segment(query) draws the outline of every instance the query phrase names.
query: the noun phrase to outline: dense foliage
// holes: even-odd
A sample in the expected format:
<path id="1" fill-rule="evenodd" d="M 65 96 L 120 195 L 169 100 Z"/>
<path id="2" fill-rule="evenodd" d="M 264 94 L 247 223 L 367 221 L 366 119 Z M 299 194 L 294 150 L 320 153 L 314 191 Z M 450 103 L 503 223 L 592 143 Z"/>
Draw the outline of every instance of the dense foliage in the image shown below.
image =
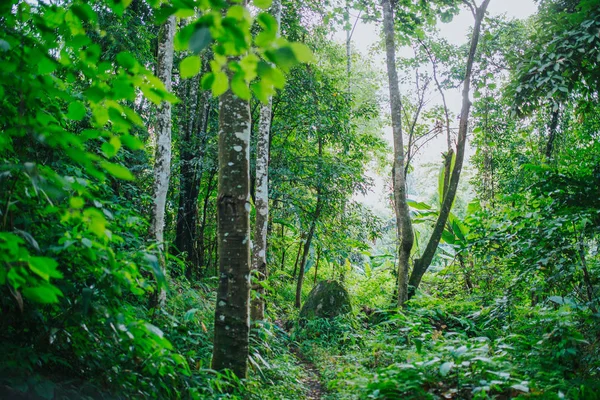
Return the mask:
<path id="1" fill-rule="evenodd" d="M 391 147 L 383 133 L 387 120 L 386 79 L 375 59 L 334 41 L 334 29 L 346 30 L 350 38 L 357 12 L 377 28 L 381 20 L 380 2 L 219 1 L 61 0 L 54 2 L 10 0 L 0 6 L 0 397 L 60 399 L 100 398 L 399 399 L 482 399 L 489 398 L 600 399 L 600 132 L 599 74 L 600 4 L 598 0 L 540 0 L 538 12 L 525 21 L 486 16 L 473 65 L 469 142 L 473 150 L 431 264 L 414 296 L 398 309 L 398 236 L 390 187 Z M 422 255 L 440 212 L 455 160 L 456 110 L 450 109 L 445 96 L 463 84 L 469 45 L 455 46 L 440 38 L 435 24 L 450 22 L 461 7 L 476 14 L 474 1 L 391 1 L 398 44 L 411 57 L 398 57 L 406 155 L 404 166 L 415 245 L 410 254 L 411 266 Z M 217 216 L 222 192 L 218 180 L 225 130 L 219 125 L 223 94 L 245 101 L 250 110 L 248 153 L 250 191 L 245 210 L 254 222 L 256 159 L 261 108 L 270 103 L 267 277 L 259 282 L 255 273 L 245 278 L 264 288 L 266 320 L 251 322 L 247 376 L 212 368 L 217 288 L 224 275 L 218 263 L 228 239 L 220 240 Z M 156 241 L 151 232 L 158 110 L 166 103 L 173 104 L 171 177 L 165 208 L 164 242 Z M 299 307 L 321 280 L 338 280 L 349 292 L 352 312 L 332 318 L 299 318 Z M 177 17 L 171 92 L 156 75 L 163 23 L 173 16 Z M 440 135 L 448 147 L 434 167 L 419 164 L 418 157 Z M 376 212 L 358 199 L 371 193 L 379 176 L 385 176 L 386 194 Z M 281 24 L 272 14 L 271 6 L 281 5 Z M 253 290 L 245 304 L 263 293 Z M 166 302 L 157 301 L 160 292 L 166 290 Z"/>

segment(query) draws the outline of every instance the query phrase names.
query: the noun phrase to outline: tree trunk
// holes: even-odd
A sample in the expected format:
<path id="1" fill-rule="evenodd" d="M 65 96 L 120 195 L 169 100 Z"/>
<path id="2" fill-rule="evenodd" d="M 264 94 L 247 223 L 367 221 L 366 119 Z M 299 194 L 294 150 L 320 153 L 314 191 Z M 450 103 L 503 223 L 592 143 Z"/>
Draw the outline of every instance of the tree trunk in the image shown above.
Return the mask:
<path id="1" fill-rule="evenodd" d="M 552 111 L 551 117 L 551 122 L 549 128 L 549 134 L 545 152 L 546 159 L 549 160 L 551 159 L 554 147 L 554 143 L 557 135 L 559 120 L 559 109 L 555 109 L 557 110 Z"/>
<path id="2" fill-rule="evenodd" d="M 193 116 L 191 107 L 187 118 L 189 123 L 185 128 L 183 142 L 180 147 L 181 164 L 180 169 L 180 192 L 175 243 L 178 250 L 186 253 L 187 264 L 186 269 L 186 278 L 192 279 L 192 271 L 197 270 L 200 265 L 199 251 L 196 245 L 198 234 L 198 209 L 197 205 L 202 173 L 202 167 L 206 144 L 208 137 L 207 128 L 210 109 L 210 92 L 203 92 L 200 96 L 198 107 L 193 107 Z M 194 98 L 198 99 L 198 81 L 190 81 L 191 85 L 197 89 L 190 90 L 190 97 L 192 104 Z"/>
<path id="3" fill-rule="evenodd" d="M 269 98 L 268 103 L 262 106 L 260 112 L 259 126 L 257 142 L 255 193 L 255 203 L 256 213 L 253 240 L 252 269 L 255 272 L 253 288 L 256 295 L 252 297 L 251 308 L 251 317 L 252 321 L 260 321 L 264 320 L 265 301 L 265 291 L 262 283 L 267 279 L 267 232 L 269 216 L 268 181 L 269 150 L 272 113 L 272 98 Z M 281 15 L 281 5 L 279 0 L 274 0 L 272 6 L 272 11 L 277 21 L 279 30 Z"/>
<path id="4" fill-rule="evenodd" d="M 179 106 L 179 131 L 181 136 L 179 142 L 180 160 L 179 181 L 180 179 L 179 202 L 176 225 L 175 247 L 177 251 L 186 253 L 187 264 L 185 274 L 188 279 L 192 279 L 192 262 L 196 221 L 197 217 L 195 199 L 192 198 L 193 190 L 193 160 L 196 149 L 194 141 L 198 140 L 194 136 L 195 121 L 197 117 L 199 77 L 189 79 L 179 83 L 182 89 L 179 97 L 183 100 Z"/>
<path id="5" fill-rule="evenodd" d="M 316 286 L 317 282 L 318 272 L 319 261 L 320 262 L 321 249 L 319 247 L 319 250 L 317 252 L 317 257 L 315 265 L 315 269 L 313 286 Z"/>
<path id="6" fill-rule="evenodd" d="M 413 270 L 409 280 L 410 292 L 410 296 L 414 295 L 419 285 L 424 274 L 430 266 L 440 241 L 456 195 L 463 163 L 467 137 L 468 121 L 470 111 L 471 103 L 469 95 L 473 65 L 481 30 L 481 25 L 488 5 L 490 0 L 484 0 L 481 6 L 475 9 L 475 21 L 466 68 L 465 76 L 462 93 L 462 108 L 460 117 L 457 146 L 454 168 L 453 167 L 447 191 L 444 195 L 443 201 L 440 210 L 434 229 L 425 249 L 422 256 L 414 261 Z"/>
<path id="7" fill-rule="evenodd" d="M 208 205 L 213 188 L 214 190 L 213 181 L 215 173 L 213 171 L 209 178 L 207 186 L 207 191 L 203 201 L 202 217 L 198 233 L 197 248 L 198 258 L 198 262 L 200 267 L 204 266 L 208 271 L 209 263 L 205 263 L 205 253 L 206 249 L 205 242 L 205 231 L 207 223 L 207 215 Z"/>
<path id="8" fill-rule="evenodd" d="M 249 213 L 250 209 L 249 150 L 250 129 L 251 121 L 249 103 L 239 98 L 230 89 L 220 97 L 219 124 L 219 165 L 217 209 L 219 273 L 219 282 L 216 302 L 212 369 L 219 371 L 230 369 L 239 379 L 246 378 L 249 347 L 250 244 Z"/>
<path id="9" fill-rule="evenodd" d="M 396 68 L 395 40 L 392 5 L 390 0 L 382 0 L 387 67 L 389 84 L 394 150 L 393 177 L 393 193 L 398 239 L 400 243 L 398 254 L 398 307 L 402 306 L 408 298 L 408 275 L 410 254 L 414 243 L 414 239 L 408 204 L 406 200 L 406 183 L 404 171 L 405 158 L 403 145 L 401 111 L 402 106 L 401 102 L 398 79 Z"/>
<path id="10" fill-rule="evenodd" d="M 286 244 L 285 246 L 285 225 L 281 223 L 281 247 L 282 251 L 281 258 L 281 270 L 284 270 L 285 268 Z"/>
<path id="11" fill-rule="evenodd" d="M 305 273 L 305 269 L 308 256 L 312 240 L 316 227 L 317 222 L 319 218 L 323 205 L 320 194 L 319 192 L 312 222 L 305 241 L 303 250 L 302 259 L 299 266 L 297 285 L 296 291 L 295 304 L 296 309 L 301 307 L 301 301 L 302 287 Z"/>
<path id="12" fill-rule="evenodd" d="M 304 235 L 302 233 L 301 235 L 300 242 L 299 242 L 297 255 L 295 260 L 293 273 L 292 276 L 292 280 L 295 280 L 297 272 L 298 264 L 303 246 L 302 245 L 303 240 L 302 239 Z"/>
<path id="13" fill-rule="evenodd" d="M 164 257 L 164 234 L 165 212 L 170 175 L 171 153 L 171 103 L 164 101 L 158 106 L 156 129 L 156 144 L 154 173 L 153 200 L 151 224 L 151 234 L 158 244 L 160 265 L 166 275 L 166 269 Z M 157 65 L 157 77 L 164 83 L 166 90 L 170 91 L 172 87 L 171 78 L 173 63 L 173 42 L 176 26 L 176 18 L 172 15 L 161 27 L 158 42 Z M 163 306 L 166 299 L 166 291 L 163 286 L 159 292 L 156 306 Z"/>

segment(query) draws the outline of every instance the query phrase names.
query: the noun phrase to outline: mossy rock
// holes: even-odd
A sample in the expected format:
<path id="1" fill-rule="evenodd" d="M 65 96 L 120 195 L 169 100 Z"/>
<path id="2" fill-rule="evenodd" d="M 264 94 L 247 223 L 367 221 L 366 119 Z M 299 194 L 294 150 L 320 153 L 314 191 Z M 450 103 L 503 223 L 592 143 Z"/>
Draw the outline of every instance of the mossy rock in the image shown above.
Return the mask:
<path id="1" fill-rule="evenodd" d="M 311 291 L 300 312 L 300 319 L 308 320 L 316 318 L 332 318 L 342 314 L 350 313 L 352 310 L 349 293 L 338 281 L 331 280 L 320 281 Z"/>

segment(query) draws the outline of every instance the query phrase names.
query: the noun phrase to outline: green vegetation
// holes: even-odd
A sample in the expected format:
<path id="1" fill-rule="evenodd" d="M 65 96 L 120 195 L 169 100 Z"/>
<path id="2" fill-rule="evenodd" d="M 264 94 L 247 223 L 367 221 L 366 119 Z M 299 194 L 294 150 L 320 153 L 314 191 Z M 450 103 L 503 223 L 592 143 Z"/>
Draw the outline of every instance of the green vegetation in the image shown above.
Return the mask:
<path id="1" fill-rule="evenodd" d="M 0 9 L 0 399 L 108 399 L 149 398 L 180 399 L 600 399 L 600 99 L 600 0 L 538 0 L 538 12 L 525 21 L 485 14 L 489 0 L 374 1 L 208 0 L 71 0 L 39 1 L 7 0 Z M 378 54 L 386 53 L 387 68 L 352 48 L 352 30 L 358 14 L 382 34 Z M 473 15 L 473 25 L 463 46 L 453 46 L 438 35 L 439 23 L 449 23 L 460 10 Z M 375 190 L 374 176 L 385 177 L 385 195 L 377 212 L 357 199 Z M 443 155 L 433 167 L 417 161 L 432 141 L 443 144 Z M 462 109 L 451 109 L 450 95 L 462 89 Z M 347 47 L 332 39 L 335 28 L 347 34 Z M 391 144 L 382 133 L 387 125 L 394 129 Z"/>

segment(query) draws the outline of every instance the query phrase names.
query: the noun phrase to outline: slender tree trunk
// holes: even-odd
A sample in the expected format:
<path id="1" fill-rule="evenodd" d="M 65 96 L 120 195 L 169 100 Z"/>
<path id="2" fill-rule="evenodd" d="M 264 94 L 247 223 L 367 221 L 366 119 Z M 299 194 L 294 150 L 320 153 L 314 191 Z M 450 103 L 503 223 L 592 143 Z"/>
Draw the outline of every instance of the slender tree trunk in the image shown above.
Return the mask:
<path id="1" fill-rule="evenodd" d="M 253 239 L 252 270 L 257 272 L 254 277 L 255 281 L 253 288 L 256 295 L 252 297 L 251 308 L 251 317 L 252 321 L 259 321 L 264 320 L 265 302 L 265 291 L 262 283 L 267 279 L 267 236 L 269 215 L 268 182 L 269 151 L 272 114 L 272 98 L 269 98 L 268 103 L 262 106 L 260 111 L 259 126 L 257 142 L 255 200 L 256 215 Z M 274 0 L 272 7 L 272 12 L 275 16 L 279 28 L 281 17 L 281 5 L 280 0 Z"/>
<path id="2" fill-rule="evenodd" d="M 471 104 L 469 95 L 473 65 L 481 30 L 481 25 L 484 18 L 486 10 L 490 0 L 484 0 L 480 7 L 475 9 L 475 21 L 466 68 L 465 76 L 462 93 L 462 108 L 460 117 L 457 147 L 455 162 L 450 179 L 447 192 L 444 197 L 434 229 L 425 249 L 422 256 L 414 261 L 413 270 L 409 280 L 410 292 L 410 296 L 414 295 L 419 285 L 424 274 L 430 266 L 440 241 L 456 195 L 463 163 L 467 136 L 468 122 Z"/>
<path id="3" fill-rule="evenodd" d="M 199 78 L 185 80 L 180 83 L 182 89 L 180 94 L 181 102 L 179 108 L 179 131 L 181 136 L 179 141 L 180 163 L 179 178 L 180 182 L 179 197 L 179 203 L 176 224 L 175 246 L 177 251 L 186 253 L 186 258 L 188 262 L 185 273 L 187 278 L 191 280 L 193 268 L 191 261 L 193 255 L 196 218 L 196 201 L 192 198 L 193 190 L 193 160 L 196 149 L 194 141 L 198 140 L 194 136 L 195 121 L 197 117 Z"/>
<path id="4" fill-rule="evenodd" d="M 298 264 L 303 246 L 302 245 L 303 241 L 302 239 L 304 235 L 302 234 L 301 233 L 301 238 L 298 246 L 298 250 L 294 265 L 294 268 L 292 276 L 292 280 L 295 280 L 297 272 Z"/>
<path id="5" fill-rule="evenodd" d="M 549 128 L 549 134 L 545 152 L 546 158 L 549 160 L 552 156 L 554 148 L 554 144 L 557 134 L 558 130 L 559 116 L 559 109 L 552 112 L 551 122 Z"/>
<path id="6" fill-rule="evenodd" d="M 256 216 L 253 243 L 252 270 L 256 271 L 256 282 L 253 288 L 256 292 L 256 296 L 252 297 L 251 308 L 251 319 L 254 321 L 264 320 L 265 300 L 265 291 L 262 284 L 267 278 L 267 240 L 269 213 L 268 192 L 268 172 L 269 158 L 270 135 L 272 119 L 272 98 L 269 98 L 268 103 L 262 106 L 260 112 L 257 146 L 255 198 Z M 272 7 L 272 12 L 275 16 L 279 30 L 281 19 L 281 5 L 280 0 L 274 0 Z"/>
<path id="7" fill-rule="evenodd" d="M 393 14 L 391 0 L 382 0 L 387 67 L 389 84 L 394 150 L 393 177 L 393 193 L 398 239 L 400 243 L 398 254 L 398 306 L 403 306 L 408 297 L 408 275 L 410 254 L 414 243 L 414 239 L 408 204 L 406 200 L 406 183 L 404 171 L 405 159 L 402 132 L 401 101 L 396 67 L 395 40 Z"/>
<path id="8" fill-rule="evenodd" d="M 260 321 L 264 320 L 265 294 L 264 288 L 262 284 L 267 279 L 267 266 L 266 262 L 267 244 L 267 230 L 269 210 L 268 197 L 268 175 L 269 141 L 272 105 L 272 101 L 270 98 L 268 104 L 261 108 L 257 146 L 255 202 L 256 213 L 253 240 L 252 269 L 255 273 L 253 287 L 255 294 L 252 299 L 251 306 L 251 317 L 252 321 Z"/>
<path id="9" fill-rule="evenodd" d="M 164 257 L 164 234 L 165 212 L 170 175 L 171 153 L 171 104 L 166 101 L 162 101 L 158 108 L 156 128 L 156 144 L 154 174 L 153 199 L 151 226 L 151 234 L 158 244 L 160 253 L 159 260 L 161 267 L 166 274 L 166 267 Z M 176 18 L 172 16 L 160 27 L 157 58 L 157 77 L 164 83 L 166 90 L 170 91 L 172 86 L 171 81 L 173 62 L 173 42 L 176 26 Z M 157 306 L 162 306 L 166 300 L 166 289 L 162 287 L 158 295 Z"/>
<path id="10" fill-rule="evenodd" d="M 249 103 L 239 98 L 230 89 L 220 97 L 219 122 L 219 164 L 217 208 L 219 273 L 219 280 L 216 303 L 212 368 L 218 371 L 229 369 L 239 378 L 246 378 L 249 349 L 249 306 L 250 284 L 250 229 L 249 214 L 250 208 L 249 145 L 251 120 Z"/>
<path id="11" fill-rule="evenodd" d="M 321 251 L 320 248 L 319 249 L 317 252 L 317 257 L 315 265 L 315 270 L 313 286 L 316 286 L 317 282 L 318 272 L 318 268 L 320 260 Z"/>
<path id="12" fill-rule="evenodd" d="M 286 249 L 285 240 L 285 225 L 281 224 L 281 246 L 282 250 L 281 259 L 281 270 L 284 270 L 285 266 Z"/>
<path id="13" fill-rule="evenodd" d="M 208 270 L 210 264 L 204 262 L 206 258 L 205 255 L 206 250 L 205 241 L 205 232 L 207 224 L 207 214 L 210 197 L 212 192 L 214 188 L 213 184 L 214 180 L 214 171 L 210 176 L 208 180 L 206 196 L 205 194 L 202 205 L 202 216 L 200 225 L 198 233 L 197 246 L 198 260 L 198 264 L 200 267 L 204 266 Z"/>
<path id="14" fill-rule="evenodd" d="M 302 287 L 305 273 L 305 269 L 312 240 L 316 229 L 316 225 L 321 213 L 323 205 L 320 194 L 319 192 L 312 222 L 305 241 L 303 250 L 302 259 L 299 266 L 297 285 L 296 291 L 295 304 L 296 309 L 301 307 L 301 301 Z"/>
<path id="15" fill-rule="evenodd" d="M 210 109 L 210 101 L 209 92 L 199 93 L 200 78 L 186 81 L 189 89 L 182 98 L 189 99 L 182 108 L 180 128 L 183 137 L 180 144 L 180 188 L 176 230 L 175 245 L 178 251 L 186 253 L 187 264 L 186 269 L 186 277 L 191 280 L 193 271 L 198 269 L 199 259 L 196 244 L 198 232 L 197 226 L 198 220 L 198 209 L 197 204 L 200 185 L 202 158 L 203 159 L 208 135 L 206 131 L 208 120 L 208 113 Z"/>

